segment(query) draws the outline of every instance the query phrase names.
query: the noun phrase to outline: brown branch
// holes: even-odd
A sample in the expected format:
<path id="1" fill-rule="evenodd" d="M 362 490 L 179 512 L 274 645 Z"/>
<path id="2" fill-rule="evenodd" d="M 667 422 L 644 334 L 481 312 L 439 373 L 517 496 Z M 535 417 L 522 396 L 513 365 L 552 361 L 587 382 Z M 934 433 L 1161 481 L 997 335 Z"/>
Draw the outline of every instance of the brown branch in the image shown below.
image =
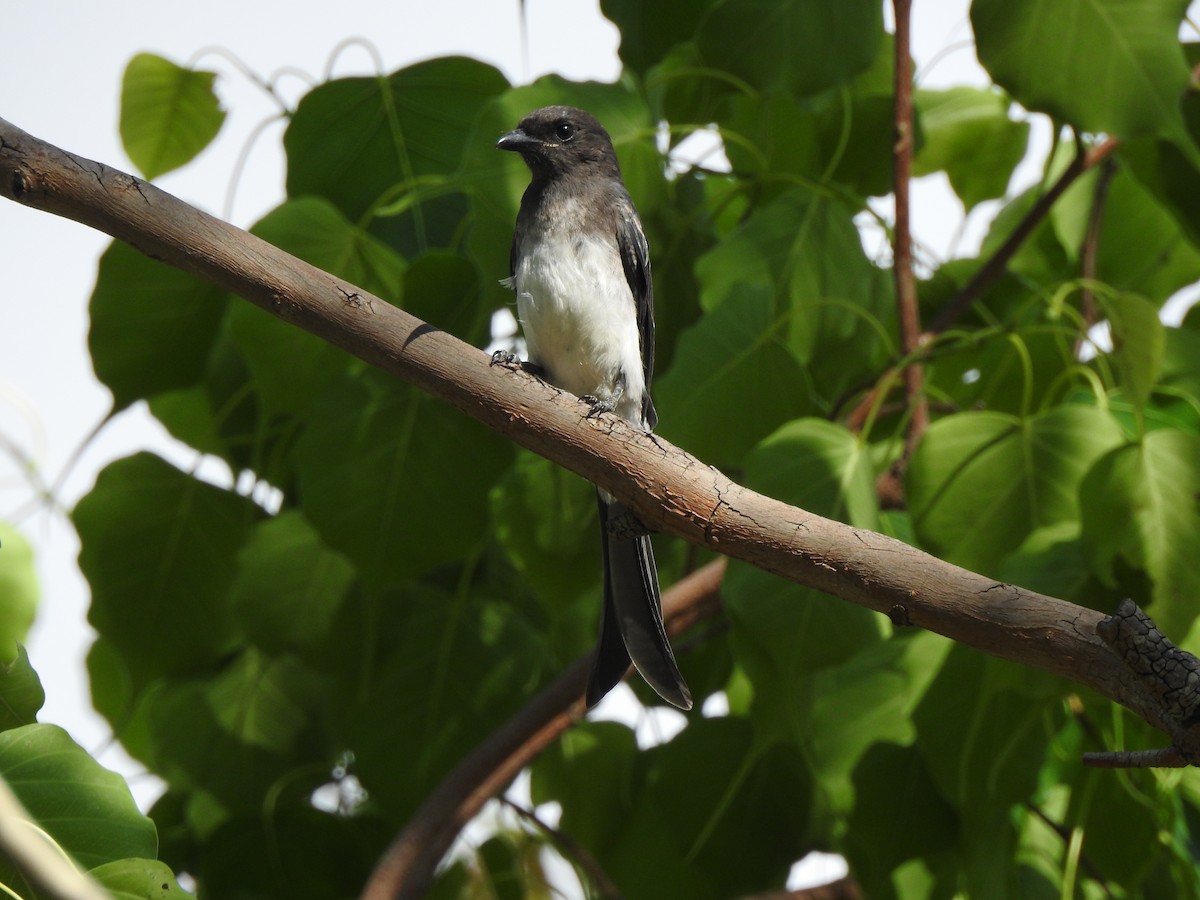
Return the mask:
<path id="1" fill-rule="evenodd" d="M 1097 177 L 1093 192 L 1093 198 L 1084 239 L 1080 251 L 1080 271 L 1083 281 L 1080 298 L 1081 311 L 1085 325 L 1089 327 L 1097 321 L 1098 317 L 1092 285 L 1096 277 L 1098 261 L 1099 240 L 1101 231 L 1109 186 L 1116 169 L 1113 159 L 1109 157 L 1104 160 Z"/>
<path id="2" fill-rule="evenodd" d="M 933 319 L 926 333 L 926 339 L 944 331 L 954 324 L 989 287 L 1002 276 L 1012 258 L 1048 214 L 1053 205 L 1078 177 L 1110 155 L 1120 145 L 1117 138 L 1111 137 L 1087 151 L 1081 148 L 1068 167 L 1049 189 L 1035 203 L 1004 242 Z"/>
<path id="3" fill-rule="evenodd" d="M 1093 610 L 969 572 L 884 535 L 835 522 L 746 489 L 670 443 L 614 416 L 590 417 L 578 400 L 522 372 L 492 365 L 484 353 L 364 291 L 204 213 L 134 177 L 59 150 L 0 120 L 0 194 L 20 203 L 80 221 L 127 241 L 147 254 L 205 278 L 447 402 L 510 439 L 611 491 L 649 526 L 813 588 L 889 615 L 894 623 L 926 628 L 985 652 L 1076 681 L 1129 708 L 1167 734 L 1189 763 L 1200 761 L 1200 723 L 1179 719 L 1179 709 L 1143 675 L 1122 662 L 1098 632 L 1103 617 Z M 553 723 L 515 725 L 509 739 L 516 748 Z M 475 794 L 495 792 L 495 768 L 483 767 Z M 577 697 L 578 683 L 557 708 Z"/>
<path id="4" fill-rule="evenodd" d="M 910 358 L 918 349 L 922 340 L 916 284 L 913 267 L 910 209 L 910 190 L 914 139 L 913 135 L 912 62 L 910 50 L 911 0 L 894 0 L 895 34 L 893 148 L 893 185 L 895 205 L 895 229 L 893 243 L 893 273 L 900 330 L 902 354 Z M 900 469 L 908 461 L 928 423 L 928 410 L 923 391 L 923 369 L 919 362 L 911 362 L 904 371 L 905 396 L 911 413 Z M 898 468 L 893 475 L 898 478 Z"/>
<path id="5" fill-rule="evenodd" d="M 583 692 L 591 662 L 591 653 L 575 662 L 465 758 L 430 793 L 382 857 L 363 894 L 364 900 L 386 900 L 421 897 L 428 891 L 437 866 L 462 828 L 478 813 L 486 801 L 498 793 L 551 742 L 584 716 Z M 664 621 L 669 634 L 675 636 L 719 608 L 718 593 L 725 569 L 724 558 L 701 567 L 663 593 Z"/>
<path id="6" fill-rule="evenodd" d="M 1088 767 L 1112 769 L 1119 768 L 1183 768 L 1191 765 L 1175 747 L 1168 747 L 1134 751 L 1086 752 L 1082 757 L 1083 764 Z"/>

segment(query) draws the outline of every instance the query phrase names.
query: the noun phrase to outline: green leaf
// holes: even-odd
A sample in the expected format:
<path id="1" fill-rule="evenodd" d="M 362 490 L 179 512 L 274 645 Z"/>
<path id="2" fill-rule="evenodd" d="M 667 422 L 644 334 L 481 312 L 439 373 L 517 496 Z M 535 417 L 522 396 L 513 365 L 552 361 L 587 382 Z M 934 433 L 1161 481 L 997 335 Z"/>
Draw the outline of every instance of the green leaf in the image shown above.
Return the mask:
<path id="1" fill-rule="evenodd" d="M 762 91 L 782 89 L 800 96 L 812 95 L 843 83 L 871 65 L 880 49 L 883 35 L 882 7 L 871 0 L 843 0 L 837 4 L 817 0 L 727 0 L 713 8 L 701 24 L 697 39 L 705 64 L 729 72 Z"/>
<path id="2" fill-rule="evenodd" d="M 123 859 L 93 868 L 88 874 L 110 893 L 115 900 L 188 900 L 194 896 L 183 890 L 177 883 L 174 872 L 164 863 L 151 859 Z"/>
<path id="3" fill-rule="evenodd" d="M 697 28 L 697 23 L 708 9 L 715 5 L 719 0 L 667 0 L 667 2 L 645 3 L 640 0 L 601 0 L 600 6 L 603 14 L 618 27 L 621 37 L 619 52 L 622 62 L 633 71 L 643 74 L 666 56 L 673 47 L 691 38 Z"/>
<path id="4" fill-rule="evenodd" d="M 192 478 L 152 454 L 142 453 L 111 463 L 98 475 L 94 489 L 77 504 L 73 517 L 81 541 L 80 566 L 92 589 L 92 604 L 88 621 L 120 651 L 134 672 L 143 677 L 187 672 L 220 659 L 241 639 L 228 607 L 238 552 L 256 516 L 256 507 L 247 499 Z"/>
<path id="5" fill-rule="evenodd" d="M 307 426 L 296 447 L 295 461 L 306 515 L 326 544 L 346 555 L 369 580 L 379 583 L 398 581 L 468 557 L 487 531 L 486 496 L 512 457 L 513 447 L 464 415 L 376 371 L 364 371 L 359 378 L 341 380 L 314 403 Z"/>
<path id="6" fill-rule="evenodd" d="M 208 836 L 203 848 L 202 890 L 210 897 L 283 898 L 290 900 L 322 900 L 357 897 L 393 834 L 395 824 L 369 809 L 358 810 L 352 815 L 324 813 L 302 800 L 289 805 L 273 808 L 269 817 L 256 809 L 224 822 Z"/>
<path id="7" fill-rule="evenodd" d="M 32 668 L 25 648 L 18 645 L 16 659 L 0 668 L 0 732 L 36 722 L 37 714 L 44 704 L 45 694 L 37 674 Z"/>
<path id="8" fill-rule="evenodd" d="M 928 382 L 932 391 L 943 392 L 959 409 L 983 409 L 1020 415 L 1029 408 L 1031 398 L 1039 398 L 1043 404 L 1061 400 L 1073 388 L 1086 386 L 1085 373 L 1073 357 L 1073 345 L 1078 336 L 1075 326 L 1064 319 L 1049 324 L 1042 320 L 1027 328 L 1014 329 L 993 340 L 969 341 L 954 351 L 939 356 L 929 368 Z"/>
<path id="9" fill-rule="evenodd" d="M 483 300 L 485 295 L 478 270 L 470 260 L 456 253 L 431 251 L 422 255 L 409 266 L 405 274 L 403 292 L 406 309 L 418 318 L 453 334 L 460 339 L 476 346 L 487 346 L 492 340 L 491 320 L 496 308 Z"/>
<path id="10" fill-rule="evenodd" d="M 735 659 L 753 688 L 752 716 L 766 738 L 793 739 L 800 731 L 801 708 L 813 673 L 842 664 L 864 648 L 884 640 L 886 633 L 882 617 L 868 609 L 831 600 L 827 595 L 798 585 L 748 565 L 731 564 L 721 587 L 731 627 L 731 644 Z"/>
<path id="11" fill-rule="evenodd" d="M 983 573 L 992 573 L 1002 558 L 1021 544 L 1028 532 L 1038 527 L 1080 518 L 1079 484 L 1095 460 L 1122 440 L 1118 425 L 1105 413 L 1090 406 L 1062 406 L 1026 420 L 994 412 L 964 412 L 940 419 L 927 430 L 908 467 L 906 481 L 908 499 L 918 537 L 937 556 Z"/>
<path id="12" fill-rule="evenodd" d="M 949 853 L 961 838 L 961 824 L 953 809 L 940 795 L 923 758 L 916 748 L 891 742 L 878 742 L 865 751 L 854 770 L 852 782 L 855 804 L 846 821 L 847 831 L 844 851 L 865 896 L 938 896 L 935 891 L 909 893 L 904 890 L 896 891 L 894 883 L 910 885 L 913 873 L 901 876 L 902 862 L 915 859 L 937 859 Z"/>
<path id="13" fill-rule="evenodd" d="M 1126 777 L 1115 782 L 1099 770 L 1082 768 L 1074 773 L 1070 805 L 1065 818 L 1084 835 L 1086 852 L 1101 877 L 1115 884 L 1144 884 L 1147 870 L 1156 860 L 1157 853 L 1140 852 L 1136 849 L 1153 846 L 1160 827 L 1156 820 L 1156 810 L 1146 801 L 1157 791 L 1154 773 L 1134 770 Z"/>
<path id="14" fill-rule="evenodd" d="M 1086 560 L 1080 534 L 1081 524 L 1077 521 L 1064 521 L 1034 529 L 1015 551 L 1006 556 L 1000 567 L 997 577 L 1007 583 L 1020 585 L 1024 588 L 1105 611 L 1114 609 L 1117 598 L 1109 596 L 1096 581 Z"/>
<path id="15" fill-rule="evenodd" d="M 867 359 L 877 339 L 863 321 L 875 317 L 886 294 L 879 290 L 878 271 L 866 258 L 849 209 L 829 196 L 805 186 L 791 189 L 756 211 L 744 224 L 696 263 L 696 274 L 701 286 L 701 306 L 707 311 L 715 310 L 729 297 L 766 287 L 771 293 L 780 336 L 798 360 L 808 363 L 817 349 L 863 334 L 852 360 Z M 797 383 L 765 380 L 758 383 L 787 384 Z"/>
<path id="16" fill-rule="evenodd" d="M 594 601 L 601 568 L 595 488 L 582 478 L 534 454 L 521 452 L 508 472 L 492 491 L 490 505 L 494 532 L 527 587 L 535 594 L 547 613 L 557 621 L 585 594 Z M 594 613 L 594 603 L 587 606 L 589 619 Z"/>
<path id="17" fill-rule="evenodd" d="M 1116 364 L 1124 392 L 1139 407 L 1144 406 L 1157 382 L 1162 369 L 1165 339 L 1164 329 L 1156 307 L 1144 298 L 1133 294 L 1120 294 L 1110 297 L 1100 297 L 1109 319 L 1113 344 L 1112 356 Z"/>
<path id="18" fill-rule="evenodd" d="M 1188 202 L 1188 198 L 1200 195 L 1200 170 L 1177 145 L 1163 139 L 1140 138 L 1122 143 L 1118 151 L 1121 159 L 1128 164 L 1131 174 L 1154 195 L 1163 208 L 1169 211 L 1194 246 L 1200 246 L 1200 207 L 1193 203 Z M 1193 90 L 1188 93 L 1183 102 L 1185 121 L 1193 142 L 1200 142 L 1200 93 Z"/>
<path id="19" fill-rule="evenodd" d="M 139 812 L 123 778 L 101 766 L 60 727 L 35 723 L 0 733 L 0 773 L 40 828 L 83 867 L 89 868 L 130 857 L 154 858 L 158 849 L 155 825 Z M 13 885 L 13 873 L 6 860 L 0 860 L 0 881 Z"/>
<path id="20" fill-rule="evenodd" d="M 274 658 L 249 648 L 212 681 L 206 692 L 206 701 L 214 712 L 216 721 L 241 744 L 283 754 L 293 749 L 306 729 L 310 727 L 314 701 L 320 694 L 320 680 L 289 656 Z"/>
<path id="21" fill-rule="evenodd" d="M 613 791 L 614 785 L 629 785 L 635 776 L 638 763 L 638 748 L 635 733 L 624 724 L 608 721 L 584 720 L 546 748 L 537 758 L 531 768 L 531 795 L 534 803 L 558 802 L 562 804 L 564 820 L 562 824 L 578 840 L 588 847 L 600 848 L 616 839 L 621 832 L 631 794 L 627 790 Z M 583 772 L 589 773 L 587 778 L 577 777 Z"/>
<path id="22" fill-rule="evenodd" d="M 782 330 L 773 314 L 773 301 L 769 290 L 757 284 L 733 290 L 724 302 L 681 335 L 671 368 L 658 383 L 654 398 L 660 418 L 658 429 L 664 436 L 697 456 L 719 466 L 736 465 L 746 451 L 782 423 L 804 413 L 803 369 L 783 344 Z M 763 389 L 762 385 L 774 385 L 776 389 Z"/>
<path id="23" fill-rule="evenodd" d="M 1027 282 L 1031 281 L 1052 290 L 1064 280 L 1078 275 L 1074 257 L 1079 244 L 1067 248 L 1057 234 L 1051 220 L 1043 219 L 1035 228 L 1031 236 L 1024 241 L 1008 265 L 1009 272 Z M 1042 195 L 1041 186 L 1033 186 L 1009 201 L 994 218 L 982 243 L 978 259 L 984 261 L 990 258 L 1010 237 Z M 1023 300 L 1027 294 L 1023 291 L 1017 295 Z M 1001 281 L 999 287 L 1006 288 L 1005 282 Z M 953 267 L 957 261 L 947 264 Z"/>
<path id="24" fill-rule="evenodd" d="M 631 731 L 612 723 L 588 723 L 568 740 L 561 752 L 550 751 L 535 767 L 535 796 L 562 798 L 561 827 L 588 848 L 617 885 L 634 895 L 639 885 L 652 885 L 655 898 L 721 898 L 744 895 L 758 886 L 782 882 L 791 863 L 811 849 L 805 834 L 813 786 L 795 746 L 758 747 L 751 724 L 741 718 L 696 718 L 671 742 L 638 755 Z"/>
<path id="25" fill-rule="evenodd" d="M 121 99 L 120 134 L 126 153 L 146 178 L 151 179 L 186 164 L 204 149 L 217 135 L 226 116 L 213 89 L 217 73 L 183 68 L 164 58 L 141 52 L 130 60 L 123 77 Z"/>
<path id="26" fill-rule="evenodd" d="M 459 760 L 511 715 L 547 677 L 547 664 L 510 597 L 492 597 L 471 586 L 453 594 L 428 584 L 410 582 L 399 590 L 370 599 L 352 614 L 366 616 L 349 640 L 340 641 L 344 704 L 334 709 L 338 732 L 354 752 L 355 773 L 372 798 L 395 817 L 406 818 L 425 797 L 430 789 Z M 363 659 L 378 655 L 369 678 L 363 679 Z"/>
<path id="27" fill-rule="evenodd" d="M 24 641 L 36 614 L 38 599 L 38 587 L 32 547 L 20 532 L 0 520 L 0 668 L 17 660 L 20 643 Z"/>
<path id="28" fill-rule="evenodd" d="M 790 734 L 812 672 L 839 664 L 885 636 L 881 617 L 866 608 L 831 602 L 827 596 L 749 566 L 731 565 L 722 587 L 726 609 L 731 619 L 734 655 L 754 687 L 753 716 L 766 735 Z M 879 528 L 874 471 L 866 446 L 840 425 L 814 419 L 792 421 L 768 437 L 746 457 L 746 486 L 807 511 L 864 527 Z"/>
<path id="29" fill-rule="evenodd" d="M 1188 83 L 1188 70 L 1177 35 L 1189 0 L 973 0 L 971 14 L 979 59 L 994 79 L 1028 109 L 1045 112 L 1088 132 L 1108 132 L 1125 138 L 1144 134 L 1176 135 L 1183 132 L 1179 104 Z"/>
<path id="30" fill-rule="evenodd" d="M 494 67 L 473 59 L 449 57 L 417 63 L 387 77 L 339 79 L 322 84 L 304 96 L 291 118 L 283 140 L 288 159 L 287 190 L 291 198 L 314 194 L 332 201 L 348 220 L 366 226 L 387 245 L 412 258 L 429 247 L 447 247 L 456 242 L 466 204 L 453 177 L 480 106 L 507 88 L 507 81 Z M 401 199 L 414 201 L 404 214 L 375 218 L 379 211 Z"/>
<path id="31" fill-rule="evenodd" d="M 192 795 L 191 824 L 204 833 L 237 813 L 261 810 L 264 802 L 282 804 L 297 795 L 308 795 L 323 782 L 333 753 L 318 726 L 325 691 L 321 679 L 290 658 L 273 659 L 249 648 L 232 659 L 229 666 L 210 678 L 162 681 L 146 692 L 126 725 L 139 734 L 151 768 L 175 789 Z"/>
<path id="32" fill-rule="evenodd" d="M 1138 293 L 1159 306 L 1181 288 L 1193 284 L 1200 266 L 1200 252 L 1189 240 L 1172 208 L 1172 204 L 1145 186 L 1122 167 L 1116 170 L 1107 187 L 1095 259 L 1097 279 L 1119 291 Z M 1076 261 L 1083 245 L 1094 207 L 1097 172 L 1086 174 L 1070 187 L 1054 206 L 1050 219 L 1064 246 Z M 1169 188 L 1173 197 L 1186 190 L 1186 179 L 1175 179 Z"/>
<path id="33" fill-rule="evenodd" d="M 354 582 L 355 570 L 344 557 L 323 544 L 309 522 L 297 511 L 292 510 L 258 524 L 239 554 L 236 578 L 232 586 L 231 607 L 242 627 L 257 646 L 269 651 L 313 647 L 325 638 Z"/>
<path id="34" fill-rule="evenodd" d="M 1061 706 L 1062 681 L 958 645 L 953 647 L 914 715 L 918 730 L 918 745 L 942 796 L 949 800 L 962 818 L 978 824 L 994 810 L 1032 799 L 1036 790 L 1047 749 L 1047 731 Z M 960 710 L 953 727 L 947 727 L 946 710 Z"/>
<path id="35" fill-rule="evenodd" d="M 88 345 L 97 378 L 113 392 L 116 407 L 121 410 L 135 401 L 172 389 L 194 386 L 202 378 L 228 301 L 221 290 L 185 272 L 144 256 L 125 243 L 113 242 L 101 257 L 97 282 L 90 301 Z"/>
<path id="36" fill-rule="evenodd" d="M 1200 569 L 1195 564 L 1196 549 L 1200 541 L 1200 437 L 1171 430 L 1157 430 L 1145 434 L 1141 441 L 1116 448 L 1097 461 L 1081 485 L 1083 534 L 1085 549 L 1096 573 L 1108 584 L 1115 583 L 1115 566 L 1122 562 L 1144 571 L 1153 580 L 1152 603 L 1148 611 L 1167 635 L 1185 635 L 1196 615 L 1196 597 L 1200 595 Z"/>
<path id="37" fill-rule="evenodd" d="M 836 810 L 848 811 L 854 803 L 853 776 L 865 754 L 876 743 L 888 742 L 904 746 L 911 744 L 917 733 L 911 717 L 953 644 L 935 633 L 913 631 L 895 635 L 889 640 L 867 646 L 843 664 L 816 672 L 809 680 L 804 703 L 796 715 L 794 738 L 804 747 L 814 775 Z M 845 710 L 855 710 L 855 715 L 845 715 Z"/>
<path id="38" fill-rule="evenodd" d="M 940 91 L 918 90 L 914 97 L 924 139 L 914 159 L 913 175 L 922 176 L 938 171 L 945 171 L 955 192 L 968 211 L 982 201 L 1004 196 L 1013 171 L 1026 152 L 1030 124 L 1011 120 L 1008 116 L 1009 101 L 999 92 L 962 87 Z"/>
<path id="39" fill-rule="evenodd" d="M 879 510 L 875 485 L 876 475 L 867 444 L 844 427 L 821 419 L 808 418 L 788 423 L 762 441 L 746 459 L 747 482 L 763 493 L 814 513 L 865 529 L 879 530 Z"/>
<path id="40" fill-rule="evenodd" d="M 1200 269 L 1200 251 L 1190 242 L 1169 210 L 1128 173 L 1119 171 L 1109 186 L 1097 255 L 1097 278 L 1122 291 L 1138 293 L 1160 305 L 1181 288 L 1193 284 Z"/>

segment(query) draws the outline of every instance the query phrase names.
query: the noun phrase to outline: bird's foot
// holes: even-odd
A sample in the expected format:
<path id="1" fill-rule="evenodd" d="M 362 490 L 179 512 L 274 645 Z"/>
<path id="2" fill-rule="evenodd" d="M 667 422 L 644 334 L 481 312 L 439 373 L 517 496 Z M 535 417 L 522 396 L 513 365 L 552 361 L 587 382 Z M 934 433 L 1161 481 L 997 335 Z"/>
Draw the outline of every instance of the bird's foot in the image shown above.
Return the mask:
<path id="1" fill-rule="evenodd" d="M 519 368 L 528 373 L 544 380 L 546 375 L 543 367 L 528 361 L 522 361 L 517 354 L 507 350 L 497 350 L 492 354 L 490 365 L 495 366 L 499 365 L 509 368 Z"/>
<path id="2" fill-rule="evenodd" d="M 616 406 L 616 398 L 600 399 L 593 395 L 585 395 L 579 398 L 584 403 L 588 405 L 589 409 L 585 417 L 590 419 L 614 410 Z"/>

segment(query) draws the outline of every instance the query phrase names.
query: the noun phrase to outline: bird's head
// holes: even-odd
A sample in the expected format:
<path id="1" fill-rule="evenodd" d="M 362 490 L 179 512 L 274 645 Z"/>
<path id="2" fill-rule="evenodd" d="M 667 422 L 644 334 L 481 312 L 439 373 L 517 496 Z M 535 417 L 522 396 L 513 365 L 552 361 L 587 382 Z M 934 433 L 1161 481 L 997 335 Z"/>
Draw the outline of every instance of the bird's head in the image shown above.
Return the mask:
<path id="1" fill-rule="evenodd" d="M 569 171 L 592 171 L 598 174 L 619 176 L 619 168 L 610 137 L 596 118 L 584 110 L 565 106 L 551 106 L 536 110 L 523 118 L 515 129 L 502 136 L 497 143 L 496 148 L 520 153 L 536 179 L 552 179 Z"/>

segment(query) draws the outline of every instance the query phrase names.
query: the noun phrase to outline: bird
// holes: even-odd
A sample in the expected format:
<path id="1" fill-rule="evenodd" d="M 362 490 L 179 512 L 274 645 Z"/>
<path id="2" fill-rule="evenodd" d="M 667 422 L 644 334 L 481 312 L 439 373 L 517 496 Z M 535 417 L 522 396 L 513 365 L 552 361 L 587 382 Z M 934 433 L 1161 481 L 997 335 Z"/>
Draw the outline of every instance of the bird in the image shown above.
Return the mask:
<path id="1" fill-rule="evenodd" d="M 544 379 L 590 403 L 589 416 L 612 412 L 650 432 L 658 421 L 650 393 L 654 356 L 653 288 L 649 250 L 643 227 L 622 177 L 610 136 L 593 114 L 571 106 L 548 106 L 531 112 L 496 142 L 497 149 L 518 153 L 530 170 L 531 180 L 521 199 L 510 255 L 510 276 L 501 282 L 514 291 L 530 367 Z M 649 536 L 625 503 L 598 486 L 604 582 L 600 630 L 585 697 L 590 709 L 626 675 L 630 662 L 660 697 L 684 711 L 692 707 L 692 696 L 678 668 L 664 628 L 657 571 Z"/>

